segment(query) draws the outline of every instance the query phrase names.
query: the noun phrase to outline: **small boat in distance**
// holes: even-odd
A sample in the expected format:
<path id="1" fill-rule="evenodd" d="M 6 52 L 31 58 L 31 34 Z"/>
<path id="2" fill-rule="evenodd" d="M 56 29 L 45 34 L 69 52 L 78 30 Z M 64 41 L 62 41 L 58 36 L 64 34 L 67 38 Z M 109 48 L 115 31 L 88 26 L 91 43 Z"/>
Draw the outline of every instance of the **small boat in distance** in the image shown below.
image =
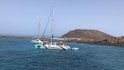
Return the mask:
<path id="1" fill-rule="evenodd" d="M 54 50 L 52 49 L 61 50 L 67 50 L 71 49 L 66 42 L 58 41 L 60 42 L 56 41 L 53 41 L 54 37 L 53 33 L 54 29 L 53 30 L 54 16 L 53 15 L 54 9 L 53 7 L 52 10 L 50 14 L 49 18 L 44 31 L 42 38 L 36 39 L 37 40 L 32 40 L 32 42 L 37 43 L 35 46 L 37 48 L 42 48 L 51 49 Z M 45 40 L 44 39 L 44 35 L 46 31 L 48 24 L 50 21 L 52 21 L 51 24 L 51 39 L 50 37 L 51 41 Z M 53 20 L 51 20 L 51 19 L 52 19 Z"/>

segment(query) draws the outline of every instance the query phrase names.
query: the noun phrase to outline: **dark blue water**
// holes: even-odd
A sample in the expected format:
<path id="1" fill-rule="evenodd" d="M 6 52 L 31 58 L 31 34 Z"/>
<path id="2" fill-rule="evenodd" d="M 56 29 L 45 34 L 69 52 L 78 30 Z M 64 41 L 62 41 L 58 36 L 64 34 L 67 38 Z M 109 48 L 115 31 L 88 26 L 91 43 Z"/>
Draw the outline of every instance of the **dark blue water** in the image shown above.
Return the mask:
<path id="1" fill-rule="evenodd" d="M 0 38 L 0 70 L 124 70 L 124 47 L 105 46 L 97 45 L 81 44 L 72 42 L 70 45 L 72 47 L 77 47 L 80 49 L 76 51 L 76 50 L 65 51 L 61 50 L 54 50 L 36 49 L 34 46 L 34 44 L 30 43 L 31 39 L 12 38 Z"/>

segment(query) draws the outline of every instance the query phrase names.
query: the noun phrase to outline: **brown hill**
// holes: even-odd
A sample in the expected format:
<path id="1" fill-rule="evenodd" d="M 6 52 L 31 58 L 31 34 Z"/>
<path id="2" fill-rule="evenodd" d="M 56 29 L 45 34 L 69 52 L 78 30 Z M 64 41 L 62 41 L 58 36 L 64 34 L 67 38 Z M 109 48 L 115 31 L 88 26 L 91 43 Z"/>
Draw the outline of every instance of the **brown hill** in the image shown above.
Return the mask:
<path id="1" fill-rule="evenodd" d="M 79 38 L 92 39 L 97 40 L 110 39 L 114 37 L 103 32 L 96 30 L 89 30 L 81 29 L 77 29 L 72 31 L 71 31 L 62 36 L 62 38 Z"/>

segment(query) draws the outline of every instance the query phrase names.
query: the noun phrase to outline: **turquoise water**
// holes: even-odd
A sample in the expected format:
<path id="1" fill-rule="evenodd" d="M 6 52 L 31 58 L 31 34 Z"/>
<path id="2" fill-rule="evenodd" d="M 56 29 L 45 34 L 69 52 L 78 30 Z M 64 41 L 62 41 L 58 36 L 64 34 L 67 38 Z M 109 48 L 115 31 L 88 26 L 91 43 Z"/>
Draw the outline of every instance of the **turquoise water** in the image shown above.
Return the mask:
<path id="1" fill-rule="evenodd" d="M 34 46 L 35 44 L 30 43 L 31 39 L 12 38 L 11 38 L 0 38 L 0 70 L 124 70 L 124 48 L 122 47 L 107 46 L 97 45 L 82 44 L 76 43 L 73 42 L 69 43 L 71 47 L 77 47 L 80 49 L 76 51 L 76 50 L 65 51 L 61 50 L 52 50 L 40 49 L 36 49 Z"/>

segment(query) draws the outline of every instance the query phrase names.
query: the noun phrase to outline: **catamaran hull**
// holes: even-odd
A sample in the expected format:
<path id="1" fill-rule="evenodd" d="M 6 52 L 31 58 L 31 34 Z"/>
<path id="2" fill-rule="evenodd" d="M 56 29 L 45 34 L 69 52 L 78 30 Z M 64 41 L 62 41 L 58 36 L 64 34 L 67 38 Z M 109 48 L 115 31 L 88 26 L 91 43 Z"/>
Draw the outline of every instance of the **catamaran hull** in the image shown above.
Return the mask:
<path id="1" fill-rule="evenodd" d="M 60 45 L 61 46 L 55 45 L 46 45 L 40 44 L 36 44 L 35 47 L 38 48 L 44 49 L 57 50 L 67 50 L 72 49 L 68 46 L 64 46 Z"/>
<path id="2" fill-rule="evenodd" d="M 47 49 L 51 49 L 55 50 L 60 49 L 58 50 L 62 50 L 64 49 L 59 46 L 55 45 L 44 45 Z"/>
<path id="3" fill-rule="evenodd" d="M 44 45 L 40 44 L 36 44 L 35 47 L 36 48 L 38 48 L 45 49 Z"/>
<path id="4" fill-rule="evenodd" d="M 44 44 L 42 43 L 44 42 L 39 39 L 34 39 L 36 40 L 31 40 L 32 43 L 40 44 Z"/>
<path id="5" fill-rule="evenodd" d="M 61 45 L 60 47 L 64 49 L 65 50 L 69 50 L 72 49 L 68 46 L 65 46 Z"/>

